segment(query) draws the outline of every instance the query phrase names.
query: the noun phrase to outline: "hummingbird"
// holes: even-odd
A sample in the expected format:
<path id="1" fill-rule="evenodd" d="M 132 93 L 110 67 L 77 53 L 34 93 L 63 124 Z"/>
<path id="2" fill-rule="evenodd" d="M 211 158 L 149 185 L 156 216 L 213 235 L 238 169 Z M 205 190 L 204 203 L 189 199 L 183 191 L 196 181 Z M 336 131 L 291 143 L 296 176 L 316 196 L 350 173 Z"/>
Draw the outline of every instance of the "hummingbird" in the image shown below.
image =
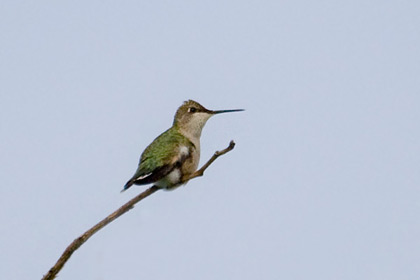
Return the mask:
<path id="1" fill-rule="evenodd" d="M 198 167 L 200 155 L 200 139 L 203 128 L 209 118 L 217 114 L 223 113 L 243 111 L 243 109 L 221 110 L 208 110 L 197 102 L 192 100 L 187 100 L 181 105 L 176 112 L 172 126 L 160 135 L 145 149 L 140 158 L 138 167 L 134 175 L 125 185 L 122 191 L 125 191 L 133 185 L 141 185 L 153 183 L 157 187 L 168 190 L 173 189 L 187 182 L 190 175 L 194 173 Z"/>

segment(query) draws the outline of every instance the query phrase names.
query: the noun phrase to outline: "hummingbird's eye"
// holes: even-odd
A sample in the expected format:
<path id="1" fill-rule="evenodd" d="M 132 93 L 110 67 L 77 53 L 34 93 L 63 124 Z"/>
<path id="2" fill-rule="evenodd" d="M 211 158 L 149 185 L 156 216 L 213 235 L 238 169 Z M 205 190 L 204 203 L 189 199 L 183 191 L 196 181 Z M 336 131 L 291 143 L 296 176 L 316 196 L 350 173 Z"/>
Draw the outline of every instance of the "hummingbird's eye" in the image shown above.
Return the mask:
<path id="1" fill-rule="evenodd" d="M 188 112 L 193 113 L 194 113 L 198 110 L 196 108 L 192 107 L 191 106 L 188 110 Z"/>

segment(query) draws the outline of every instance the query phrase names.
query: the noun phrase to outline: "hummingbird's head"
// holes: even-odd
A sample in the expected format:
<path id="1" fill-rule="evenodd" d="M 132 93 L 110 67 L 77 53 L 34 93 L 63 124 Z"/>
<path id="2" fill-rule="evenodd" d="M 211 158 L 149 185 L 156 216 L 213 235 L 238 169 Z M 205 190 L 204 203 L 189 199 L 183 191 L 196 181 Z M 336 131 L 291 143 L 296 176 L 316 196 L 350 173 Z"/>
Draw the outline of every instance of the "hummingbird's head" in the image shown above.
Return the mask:
<path id="1" fill-rule="evenodd" d="M 200 137 L 203 128 L 209 118 L 214 115 L 221 113 L 243 111 L 243 109 L 227 110 L 220 110 L 212 111 L 214 110 L 209 110 L 204 107 L 197 102 L 192 100 L 188 100 L 183 103 L 178 109 L 175 116 L 173 125 L 190 134 L 196 137 Z"/>

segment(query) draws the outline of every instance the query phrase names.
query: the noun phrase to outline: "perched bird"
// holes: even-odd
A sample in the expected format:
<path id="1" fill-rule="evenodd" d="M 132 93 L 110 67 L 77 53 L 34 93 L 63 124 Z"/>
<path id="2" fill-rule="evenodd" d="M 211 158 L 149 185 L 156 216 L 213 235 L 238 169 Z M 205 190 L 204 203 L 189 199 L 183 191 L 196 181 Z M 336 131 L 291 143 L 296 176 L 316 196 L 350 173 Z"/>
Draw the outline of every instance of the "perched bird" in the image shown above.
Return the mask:
<path id="1" fill-rule="evenodd" d="M 152 183 L 160 188 L 171 189 L 175 188 L 188 181 L 189 176 L 196 171 L 199 163 L 200 153 L 200 137 L 204 126 L 210 117 L 217 114 L 231 112 L 243 111 L 243 109 L 227 110 L 209 110 L 193 100 L 188 100 L 179 107 L 175 115 L 173 125 L 154 140 L 144 151 L 141 156 L 137 170 L 131 179 L 125 185 L 122 191 L 130 188 L 133 184 L 138 185 L 142 185 Z"/>

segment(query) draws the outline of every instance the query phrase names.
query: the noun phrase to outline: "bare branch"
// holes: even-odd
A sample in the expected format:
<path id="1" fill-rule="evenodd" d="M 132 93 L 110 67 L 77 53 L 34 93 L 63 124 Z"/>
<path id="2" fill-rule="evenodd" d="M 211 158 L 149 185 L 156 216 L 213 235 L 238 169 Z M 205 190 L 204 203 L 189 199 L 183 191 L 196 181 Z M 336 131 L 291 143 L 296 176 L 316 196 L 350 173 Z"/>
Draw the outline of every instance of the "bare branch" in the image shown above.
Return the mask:
<path id="1" fill-rule="evenodd" d="M 98 223 L 90 229 L 73 241 L 65 250 L 57 262 L 41 280 L 47 280 L 54 279 L 58 273 L 74 252 L 94 234 L 98 231 L 117 218 L 126 212 L 133 208 L 136 203 L 157 191 L 159 188 L 155 186 L 152 186 L 135 197 L 122 206 L 114 212 Z"/>
<path id="2" fill-rule="evenodd" d="M 132 199 L 115 211 L 77 238 L 67 247 L 58 260 L 54 266 L 49 270 L 47 274 L 43 276 L 42 280 L 50 280 L 55 279 L 58 273 L 69 259 L 73 253 L 91 237 L 98 231 L 119 217 L 133 208 L 135 204 L 152 194 L 159 190 L 160 188 L 156 186 L 152 186 L 141 193 Z M 216 151 L 214 155 L 210 158 L 208 162 L 190 176 L 183 181 L 186 182 L 191 179 L 201 176 L 203 176 L 205 170 L 220 156 L 230 151 L 234 148 L 235 144 L 232 140 L 228 147 L 221 151 Z"/>

